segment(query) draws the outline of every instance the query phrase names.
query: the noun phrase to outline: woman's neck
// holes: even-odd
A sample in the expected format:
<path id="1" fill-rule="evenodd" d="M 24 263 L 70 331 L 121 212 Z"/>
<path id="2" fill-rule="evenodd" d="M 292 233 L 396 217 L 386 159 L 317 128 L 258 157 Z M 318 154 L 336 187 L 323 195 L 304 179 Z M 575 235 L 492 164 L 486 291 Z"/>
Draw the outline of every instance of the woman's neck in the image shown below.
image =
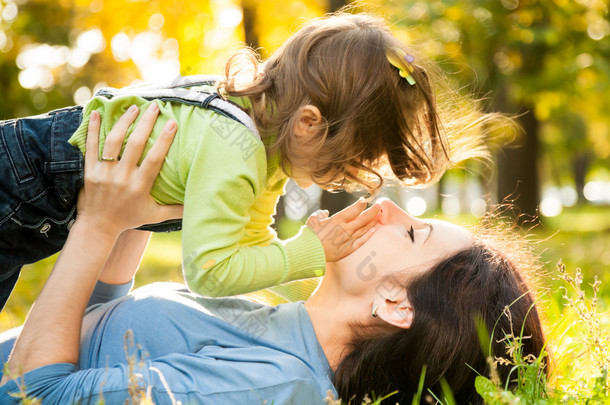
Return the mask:
<path id="1" fill-rule="evenodd" d="M 361 321 L 360 315 L 364 309 L 361 300 L 345 296 L 334 281 L 326 276 L 319 288 L 305 303 L 305 307 L 311 319 L 317 339 L 325 354 L 332 369 L 335 370 L 344 356 L 352 336 L 351 323 Z"/>

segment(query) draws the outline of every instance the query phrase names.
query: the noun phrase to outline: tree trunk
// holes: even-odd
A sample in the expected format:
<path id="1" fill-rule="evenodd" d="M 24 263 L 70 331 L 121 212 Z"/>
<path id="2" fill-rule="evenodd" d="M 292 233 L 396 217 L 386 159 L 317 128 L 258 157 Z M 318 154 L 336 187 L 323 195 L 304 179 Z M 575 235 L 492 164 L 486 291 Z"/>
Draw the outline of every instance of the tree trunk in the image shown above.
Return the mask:
<path id="1" fill-rule="evenodd" d="M 573 157 L 572 162 L 572 170 L 575 183 L 575 186 L 578 198 L 578 204 L 584 204 L 586 201 L 584 194 L 585 178 L 588 171 L 589 166 L 591 162 L 591 156 L 589 152 L 582 152 Z"/>
<path id="2" fill-rule="evenodd" d="M 344 0 L 329 0 L 329 10 L 330 12 L 334 12 L 338 10 L 342 7 L 349 3 Z"/>
<path id="3" fill-rule="evenodd" d="M 340 211 L 344 208 L 352 204 L 357 201 L 357 198 L 353 195 L 346 192 L 342 192 L 332 193 L 325 191 L 322 192 L 320 203 L 320 208 L 325 209 L 329 211 L 330 215 L 332 215 Z"/>
<path id="4" fill-rule="evenodd" d="M 529 220 L 536 216 L 539 202 L 539 182 L 537 166 L 539 122 L 531 110 L 520 117 L 519 121 L 525 132 L 512 143 L 504 148 L 498 155 L 498 202 L 511 202 L 518 207 L 520 213 L 529 216 L 521 220 Z"/>
<path id="5" fill-rule="evenodd" d="M 245 43 L 252 48 L 258 52 L 259 44 L 259 40 L 257 34 L 255 30 L 256 22 L 256 8 L 251 5 L 248 1 L 242 1 L 243 22 L 245 34 Z"/>

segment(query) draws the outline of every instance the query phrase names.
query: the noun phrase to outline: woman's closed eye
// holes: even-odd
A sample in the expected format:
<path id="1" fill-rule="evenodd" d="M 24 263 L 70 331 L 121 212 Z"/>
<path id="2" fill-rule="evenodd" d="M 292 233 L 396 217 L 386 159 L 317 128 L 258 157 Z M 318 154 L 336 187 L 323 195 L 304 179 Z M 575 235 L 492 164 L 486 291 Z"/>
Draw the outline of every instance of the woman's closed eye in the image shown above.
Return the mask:
<path id="1" fill-rule="evenodd" d="M 425 228 L 415 228 L 411 225 L 408 227 L 405 226 L 404 231 L 405 237 L 409 237 L 414 244 L 415 241 L 415 231 L 417 231 L 429 229 L 428 235 L 424 241 L 427 240 L 431 233 L 433 228 L 431 224 L 429 223 L 423 223 L 424 226 L 425 224 Z"/>
<path id="2" fill-rule="evenodd" d="M 414 230 L 413 226 L 410 226 L 410 228 L 406 229 L 406 236 L 408 235 L 413 243 L 414 243 Z"/>

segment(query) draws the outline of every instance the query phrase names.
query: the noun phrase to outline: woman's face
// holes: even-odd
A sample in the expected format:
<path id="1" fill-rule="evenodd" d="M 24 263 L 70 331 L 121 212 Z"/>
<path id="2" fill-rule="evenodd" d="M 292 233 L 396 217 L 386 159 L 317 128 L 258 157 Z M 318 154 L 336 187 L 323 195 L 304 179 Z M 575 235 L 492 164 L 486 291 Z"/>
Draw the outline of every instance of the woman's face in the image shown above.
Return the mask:
<path id="1" fill-rule="evenodd" d="M 470 233 L 463 228 L 444 221 L 427 219 L 423 220 L 411 216 L 388 199 L 377 203 L 381 208 L 375 233 L 362 247 L 343 259 L 330 266 L 329 271 L 334 271 L 339 279 L 343 289 L 355 293 L 361 293 L 377 286 L 384 277 L 396 272 L 420 272 L 428 269 L 441 258 L 447 257 L 472 245 L 473 241 Z"/>

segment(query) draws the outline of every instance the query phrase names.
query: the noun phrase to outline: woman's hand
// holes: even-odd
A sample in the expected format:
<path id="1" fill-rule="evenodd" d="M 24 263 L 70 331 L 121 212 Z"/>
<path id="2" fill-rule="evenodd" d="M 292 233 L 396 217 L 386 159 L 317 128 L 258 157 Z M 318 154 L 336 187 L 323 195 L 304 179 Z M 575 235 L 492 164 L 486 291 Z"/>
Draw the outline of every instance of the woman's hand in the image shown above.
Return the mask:
<path id="1" fill-rule="evenodd" d="M 155 179 L 159 172 L 177 129 L 177 123 L 172 120 L 168 121 L 155 143 L 139 166 L 138 164 L 159 112 L 158 106 L 153 102 L 129 138 L 124 153 L 119 159 L 122 143 L 127 130 L 137 117 L 138 111 L 135 106 L 120 118 L 107 136 L 101 156 L 102 160 L 98 159 L 98 137 L 100 126 L 100 115 L 94 111 L 91 115 L 88 132 L 85 157 L 85 184 L 79 196 L 77 207 L 77 222 L 86 222 L 88 227 L 93 230 L 117 234 L 125 229 L 137 227 L 147 223 L 156 223 L 169 219 L 182 217 L 182 205 L 166 206 L 157 204 L 151 197 L 150 192 Z"/>
<path id="2" fill-rule="evenodd" d="M 347 256 L 364 244 L 372 236 L 379 212 L 379 207 L 377 204 L 365 210 L 367 203 L 362 199 L 330 217 L 328 217 L 328 211 L 319 211 L 311 215 L 307 220 L 306 225 L 315 232 L 321 241 L 323 246 L 327 262 L 335 262 Z"/>
<path id="3" fill-rule="evenodd" d="M 182 206 L 161 206 L 156 204 L 150 195 L 150 190 L 163 162 L 176 130 L 175 122 L 170 121 L 139 167 L 138 163 L 158 113 L 158 108 L 148 110 L 129 139 L 121 160 L 117 161 L 125 134 L 137 115 L 137 108 L 123 115 L 108 135 L 102 156 L 109 159 L 98 161 L 98 143 L 100 118 L 97 112 L 91 113 L 85 158 L 85 185 L 79 196 L 77 219 L 71 228 L 67 241 L 42 291 L 28 316 L 11 354 L 1 383 L 37 368 L 56 363 L 68 363 L 77 364 L 83 315 L 93 289 L 106 263 L 112 264 L 114 258 L 122 261 L 129 252 L 112 252 L 122 230 L 151 222 L 157 222 L 182 216 Z M 147 239 L 145 234 L 132 240 L 138 247 L 138 262 Z M 112 274 L 104 272 L 111 281 L 120 282 L 125 274 Z M 135 272 L 135 268 L 127 272 Z"/>

